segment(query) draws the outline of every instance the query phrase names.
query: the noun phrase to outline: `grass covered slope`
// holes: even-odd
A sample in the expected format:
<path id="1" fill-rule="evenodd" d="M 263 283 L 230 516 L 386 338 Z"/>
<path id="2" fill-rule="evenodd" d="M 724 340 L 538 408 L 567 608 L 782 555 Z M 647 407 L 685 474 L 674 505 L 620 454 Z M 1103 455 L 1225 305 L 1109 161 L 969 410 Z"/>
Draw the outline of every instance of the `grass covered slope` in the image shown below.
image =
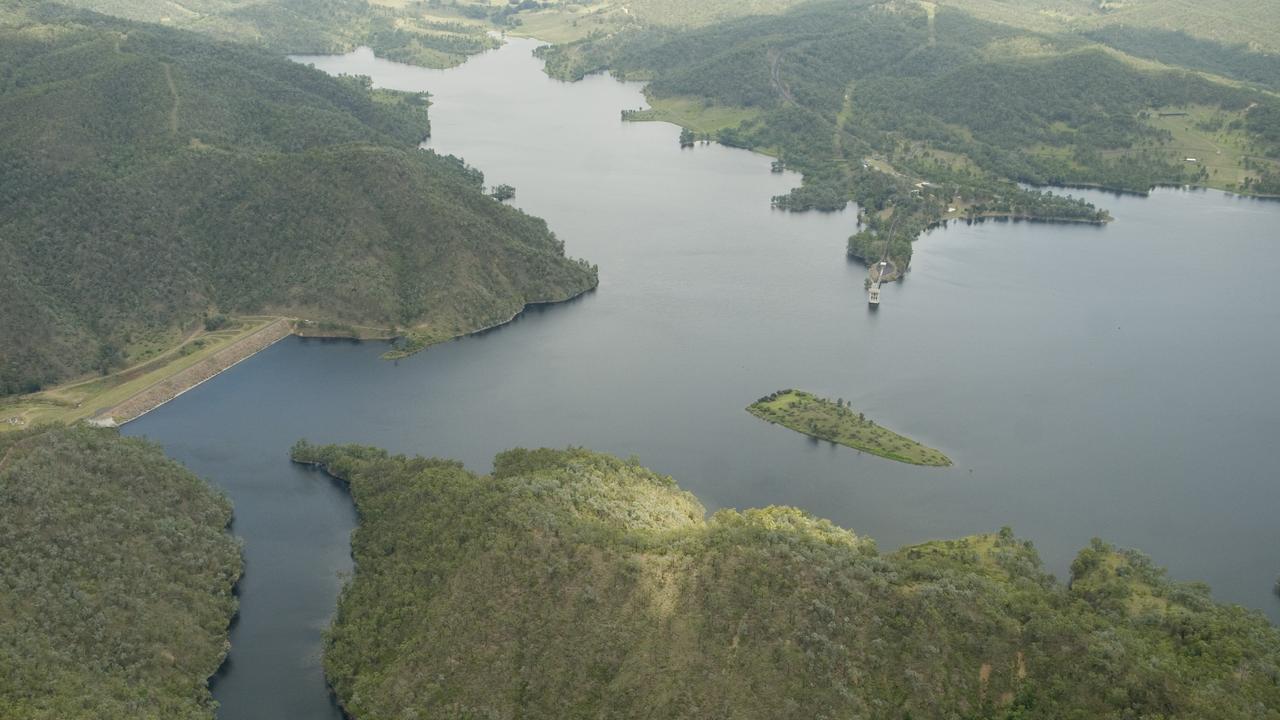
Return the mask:
<path id="1" fill-rule="evenodd" d="M 214 717 L 207 680 L 220 665 L 227 649 L 226 628 L 237 606 L 231 590 L 241 571 L 239 544 L 226 531 L 232 512 L 228 501 L 149 443 L 120 437 L 115 431 L 80 428 L 36 429 L 0 435 L 0 655 L 0 717 L 27 720 L 182 720 Z"/>
<path id="2" fill-rule="evenodd" d="M 799 390 L 781 390 L 760 399 L 747 408 L 748 412 L 768 422 L 780 425 L 812 437 L 840 444 L 889 459 L 911 464 L 931 466 L 948 466 L 953 463 L 943 453 L 878 425 L 839 400 L 835 402 Z"/>
<path id="3" fill-rule="evenodd" d="M 984 19 L 1047 32 L 1109 30 L 1144 33 L 1177 33 L 1204 41 L 1246 47 L 1255 51 L 1280 52 L 1280 19 L 1269 0 L 1019 0 L 1015 4 L 1004 0 L 937 0 L 938 6 L 962 9 Z"/>
<path id="4" fill-rule="evenodd" d="M 195 35 L 34 4 L 8 2 L 9 27 L 0 27 L 0 268 L 0 394 L 28 391 L 93 370 L 106 371 L 130 364 L 159 335 L 178 340 L 210 314 L 268 314 L 406 330 L 421 345 L 506 321 L 528 303 L 564 300 L 596 285 L 595 269 L 567 258 L 544 222 L 484 195 L 482 174 L 456 159 L 416 148 L 428 131 L 425 96 L 372 91 L 361 78 L 334 78 L 261 51 L 205 40 Z"/>
<path id="5" fill-rule="evenodd" d="M 869 540 L 791 508 L 717 512 L 708 519 L 698 502 L 669 479 L 634 464 L 583 450 L 515 450 L 497 456 L 492 476 L 477 476 L 452 461 L 398 456 L 363 447 L 317 447 L 299 442 L 294 459 L 320 465 L 349 483 L 362 520 L 353 540 L 356 575 L 343 593 L 325 651 L 325 668 L 340 701 L 355 720 L 398 717 L 895 718 L 1280 718 L 1280 632 L 1257 613 L 1214 604 L 1203 587 L 1173 584 L 1143 556 L 1097 543 L 1079 556 L 1069 587 L 1045 574 L 1032 547 L 1009 532 L 911 547 L 884 556 Z"/>
<path id="6" fill-rule="evenodd" d="M 778 15 L 733 19 L 708 27 L 677 31 L 652 26 L 541 51 L 551 74 L 572 79 L 600 69 L 649 82 L 646 91 L 657 108 L 671 102 L 727 108 L 746 120 L 711 134 L 722 143 L 767 151 L 804 175 L 803 186 L 773 201 L 783 208 L 836 210 L 855 200 L 862 208 L 862 230 L 850 240 L 849 253 L 873 263 L 887 254 L 905 268 L 912 239 L 941 220 L 1001 217 L 1103 223 L 1107 213 L 1069 196 L 1022 189 L 1015 182 L 1037 185 L 1094 185 L 1143 193 L 1160 184 L 1199 184 L 1258 194 L 1280 194 L 1280 99 L 1272 92 L 1132 57 L 1102 43 L 1066 31 L 1047 33 L 982 20 L 950 5 L 921 2 L 819 2 L 800 4 Z M 1186 160 L 1187 143 L 1156 122 L 1161 112 L 1182 112 L 1191 106 L 1215 117 L 1216 127 L 1198 130 L 1231 147 L 1229 172 Z M 1194 43 L 1168 56 L 1185 59 L 1195 69 L 1263 79 L 1272 78 L 1274 59 L 1243 57 L 1239 48 L 1214 55 Z"/>
<path id="7" fill-rule="evenodd" d="M 429 67 L 446 68 L 459 64 L 472 55 L 497 46 L 498 41 L 487 34 L 487 7 L 471 2 L 460 9 L 477 8 L 476 19 L 437 4 L 356 0 L 120 0 L 63 0 L 61 4 L 133 20 L 189 30 L 220 39 L 255 45 L 286 53 L 320 53 L 347 52 L 362 44 L 373 48 L 379 56 Z"/>

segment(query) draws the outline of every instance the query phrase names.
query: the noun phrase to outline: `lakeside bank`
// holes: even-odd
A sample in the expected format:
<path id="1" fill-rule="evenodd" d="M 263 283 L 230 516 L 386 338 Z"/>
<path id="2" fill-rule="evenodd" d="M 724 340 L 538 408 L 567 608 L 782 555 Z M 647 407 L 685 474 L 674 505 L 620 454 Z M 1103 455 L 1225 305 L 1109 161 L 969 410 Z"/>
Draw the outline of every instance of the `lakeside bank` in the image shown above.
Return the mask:
<path id="1" fill-rule="evenodd" d="M 134 399 L 142 395 L 160 397 L 168 390 L 167 400 L 267 346 L 261 343 L 283 322 L 287 328 L 288 320 L 277 316 L 242 316 L 212 329 L 198 329 L 184 334 L 180 341 L 151 358 L 107 375 L 91 375 L 25 395 L 0 399 L 0 430 L 14 430 L 43 423 L 68 424 L 98 419 L 94 424 L 110 425 L 103 419 L 129 411 L 130 419 L 158 405 L 154 402 L 147 407 L 137 407 Z M 286 336 L 286 331 L 273 339 Z"/>
<path id="2" fill-rule="evenodd" d="M 483 333 L 508 325 L 531 309 L 575 301 L 598 288 L 598 280 L 589 287 L 561 299 L 530 300 L 504 320 L 473 329 L 432 334 L 418 327 L 407 331 L 279 316 L 248 316 L 235 319 L 240 325 L 233 329 L 192 333 L 157 358 L 106 376 L 83 378 L 55 387 L 0 402 L 0 432 L 16 430 L 47 422 L 70 424 L 83 421 L 95 426 L 118 427 L 145 415 L 290 336 L 312 339 L 401 342 L 382 355 L 385 360 L 399 360 L 445 342 Z"/>
<path id="3" fill-rule="evenodd" d="M 87 419 L 90 424 L 104 426 L 117 426 L 128 422 L 168 402 L 260 352 L 293 333 L 293 322 L 286 318 L 278 318 L 250 335 L 235 341 L 196 364 L 158 381 L 118 404 Z"/>

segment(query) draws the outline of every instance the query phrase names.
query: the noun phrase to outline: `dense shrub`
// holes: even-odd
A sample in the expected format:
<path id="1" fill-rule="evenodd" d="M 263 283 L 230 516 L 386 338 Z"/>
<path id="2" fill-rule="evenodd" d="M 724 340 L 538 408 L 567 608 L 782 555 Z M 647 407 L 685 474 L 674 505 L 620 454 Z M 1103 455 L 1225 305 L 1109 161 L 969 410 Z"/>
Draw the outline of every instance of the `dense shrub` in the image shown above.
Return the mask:
<path id="1" fill-rule="evenodd" d="M 82 428 L 36 429 L 0 434 L 0 717 L 27 720 L 195 720 L 214 717 L 207 681 L 227 653 L 227 627 L 237 605 L 231 589 L 241 572 L 240 545 L 225 531 L 231 519 L 230 502 L 146 441 L 122 438 L 116 431 Z"/>
<path id="2" fill-rule="evenodd" d="M 482 175 L 459 160 L 415 147 L 427 132 L 426 97 L 370 90 L 366 79 L 334 78 L 266 52 L 208 41 L 191 34 L 51 8 L 0 32 L 0 275 L 0 395 L 126 363 L 130 337 L 178 327 L 195 327 L 212 306 L 221 314 L 270 312 L 352 324 L 417 328 L 427 337 L 448 337 L 507 320 L 527 303 L 562 300 L 595 285 L 594 269 L 564 257 L 563 247 L 542 221 L 484 195 Z"/>
<path id="3" fill-rule="evenodd" d="M 879 554 L 873 542 L 795 509 L 722 510 L 707 518 L 698 502 L 669 479 L 630 462 L 582 450 L 515 450 L 497 456 L 491 476 L 479 476 L 450 461 L 401 456 L 363 447 L 316 447 L 300 442 L 293 457 L 322 465 L 349 483 L 362 521 L 352 540 L 357 569 L 326 641 L 325 667 L 339 699 L 355 719 L 400 717 L 925 718 L 1279 718 L 1280 632 L 1259 614 L 1212 603 L 1201 586 L 1174 584 L 1143 555 L 1096 542 L 1079 555 L 1068 587 L 1045 573 L 1033 548 L 1008 531 Z"/>

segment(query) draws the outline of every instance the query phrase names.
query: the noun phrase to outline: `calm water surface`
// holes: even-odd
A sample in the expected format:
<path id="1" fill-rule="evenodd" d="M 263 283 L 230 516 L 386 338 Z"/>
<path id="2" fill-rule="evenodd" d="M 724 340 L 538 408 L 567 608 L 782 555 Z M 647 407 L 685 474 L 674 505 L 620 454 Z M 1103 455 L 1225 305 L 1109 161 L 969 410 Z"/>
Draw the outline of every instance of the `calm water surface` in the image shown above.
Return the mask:
<path id="1" fill-rule="evenodd" d="M 296 440 L 371 443 L 397 451 L 453 457 L 486 472 L 494 454 L 509 447 L 582 445 L 640 459 L 677 479 L 711 508 L 791 503 L 877 539 L 882 547 L 993 530 L 1007 524 L 1036 543 L 1049 568 L 1061 574 L 1092 535 L 1146 550 L 1179 578 L 1207 580 L 1218 597 L 1280 615 L 1271 587 L 1280 571 L 1280 449 L 1280 205 L 1206 192 L 1158 191 L 1148 199 L 1086 193 L 1118 218 L 1106 228 L 1010 223 L 953 226 L 922 238 L 907 280 L 886 288 L 880 311 L 867 312 L 861 267 L 845 262 L 843 248 L 855 215 L 771 212 L 768 199 L 798 182 L 797 175 L 771 176 L 768 158 L 711 145 L 680 151 L 673 125 L 620 123 L 619 110 L 643 105 L 639 87 L 598 76 L 572 85 L 546 79 L 528 41 L 514 41 L 453 71 L 429 71 L 376 60 L 367 51 L 331 58 L 302 58 L 329 72 L 370 75 L 382 87 L 433 92 L 433 147 L 460 156 L 519 192 L 514 203 L 547 220 L 573 254 L 600 264 L 601 288 L 576 302 L 532 311 L 505 328 L 441 346 L 399 363 L 380 361 L 381 345 L 287 340 L 127 427 L 152 439 L 232 495 L 248 561 L 230 666 L 214 687 L 225 719 L 335 717 L 318 664 L 319 640 L 349 561 L 347 537 L 356 519 L 343 491 L 317 474 L 290 467 L 286 450 Z M 788 386 L 844 398 L 882 423 L 946 451 L 957 463 L 952 469 L 918 469 L 814 441 L 754 419 L 743 410 L 754 398 Z"/>

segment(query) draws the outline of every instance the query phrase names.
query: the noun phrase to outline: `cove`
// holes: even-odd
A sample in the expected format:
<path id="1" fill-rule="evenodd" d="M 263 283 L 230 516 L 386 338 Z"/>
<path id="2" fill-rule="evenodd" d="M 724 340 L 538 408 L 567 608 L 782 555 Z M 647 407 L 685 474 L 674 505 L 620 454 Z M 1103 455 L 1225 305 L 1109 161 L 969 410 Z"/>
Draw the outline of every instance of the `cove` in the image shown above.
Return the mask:
<path id="1" fill-rule="evenodd" d="M 349 561 L 348 535 L 356 519 L 343 489 L 287 460 L 293 441 L 355 442 L 453 458 L 485 472 L 494 454 L 512 446 L 582 446 L 628 456 L 673 476 L 710 508 L 794 504 L 878 540 L 882 548 L 1010 527 L 1036 544 L 1050 569 L 1061 574 L 1092 535 L 1144 550 L 1179 578 L 1207 580 L 1218 598 L 1280 615 L 1271 587 L 1280 568 L 1279 482 L 1272 442 L 1280 433 L 1280 286 L 1280 204 L 1196 191 L 1160 190 L 1145 198 L 1077 190 L 1116 216 L 1107 227 L 994 222 L 937 229 L 920 240 L 906 281 L 886 286 L 880 311 L 867 312 L 862 267 L 843 258 L 855 213 L 793 214 L 770 210 L 769 199 L 799 182 L 797 175 L 771 175 L 769 158 L 713 145 L 681 150 L 673 125 L 621 123 L 618 110 L 642 106 L 639 86 L 598 76 L 570 85 L 545 78 L 527 40 L 514 40 L 451 71 L 431 71 L 378 60 L 366 51 L 330 58 L 298 58 L 329 72 L 371 75 L 377 86 L 433 92 L 431 147 L 460 156 L 486 173 L 487 183 L 516 186 L 515 204 L 547 220 L 572 254 L 600 264 L 600 289 L 572 303 L 531 309 L 511 324 L 392 363 L 378 359 L 385 345 L 287 339 L 125 427 L 160 442 L 169 453 L 231 494 L 247 561 L 230 663 L 213 687 L 224 719 L 336 717 L 319 666 L 320 641 Z M 756 398 L 785 386 L 845 399 L 884 425 L 940 450 L 956 463 L 951 469 L 907 466 L 807 438 L 757 420 L 743 409 Z"/>

